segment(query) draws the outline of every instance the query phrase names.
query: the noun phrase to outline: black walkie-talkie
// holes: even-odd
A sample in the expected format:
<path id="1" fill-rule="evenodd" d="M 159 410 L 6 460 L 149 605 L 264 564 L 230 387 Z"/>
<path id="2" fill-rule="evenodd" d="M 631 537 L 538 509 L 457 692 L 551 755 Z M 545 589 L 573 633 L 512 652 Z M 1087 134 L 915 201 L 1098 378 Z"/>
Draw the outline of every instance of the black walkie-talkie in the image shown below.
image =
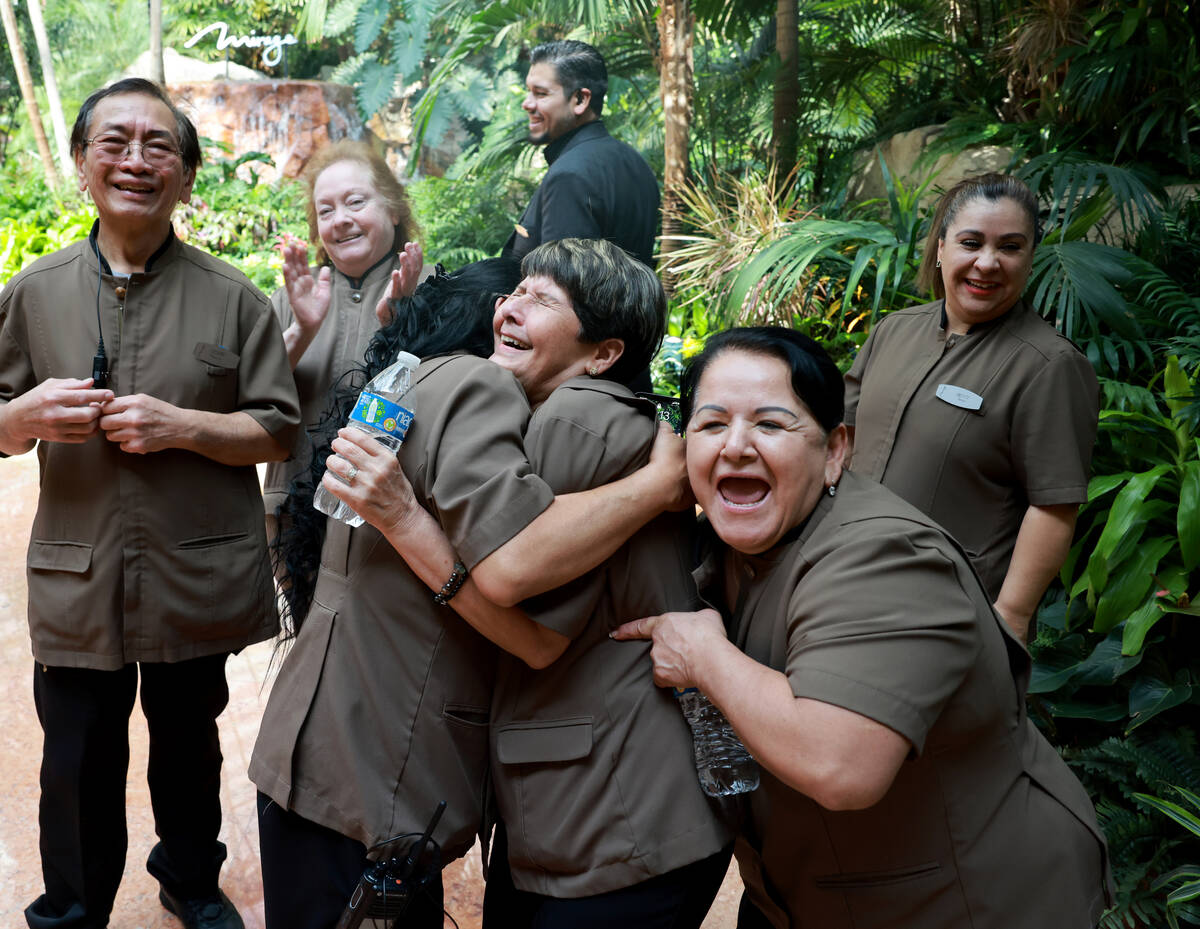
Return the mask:
<path id="1" fill-rule="evenodd" d="M 391 927 L 406 911 L 413 895 L 427 884 L 441 869 L 440 847 L 432 839 L 432 835 L 447 805 L 443 799 L 438 805 L 424 833 L 414 842 L 404 858 L 392 857 L 375 862 L 366 869 L 335 929 L 358 929 L 366 919 L 383 919 Z M 403 836 L 398 836 L 380 845 L 392 845 Z M 421 860 L 424 855 L 426 860 L 423 866 Z"/>

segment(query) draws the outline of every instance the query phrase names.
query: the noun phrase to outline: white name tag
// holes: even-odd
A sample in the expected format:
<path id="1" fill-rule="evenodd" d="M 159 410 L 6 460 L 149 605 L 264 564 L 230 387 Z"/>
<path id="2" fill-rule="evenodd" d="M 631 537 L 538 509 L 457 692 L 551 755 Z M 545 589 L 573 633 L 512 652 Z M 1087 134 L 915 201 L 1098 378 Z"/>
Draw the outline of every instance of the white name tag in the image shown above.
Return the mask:
<path id="1" fill-rule="evenodd" d="M 980 395 L 961 387 L 943 383 L 938 386 L 936 392 L 936 397 L 956 407 L 974 411 L 981 409 L 983 399 Z"/>

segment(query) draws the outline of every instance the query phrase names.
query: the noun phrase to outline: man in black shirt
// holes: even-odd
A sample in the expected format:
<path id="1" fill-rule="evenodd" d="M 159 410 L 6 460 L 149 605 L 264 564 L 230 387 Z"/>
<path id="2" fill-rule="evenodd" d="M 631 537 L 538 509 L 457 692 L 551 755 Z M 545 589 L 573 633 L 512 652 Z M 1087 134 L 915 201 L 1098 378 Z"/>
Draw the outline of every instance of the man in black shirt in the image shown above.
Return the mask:
<path id="1" fill-rule="evenodd" d="M 529 141 L 536 145 L 546 145 L 545 156 L 550 167 L 501 253 L 518 259 L 542 243 L 568 237 L 608 239 L 653 268 L 653 244 L 659 221 L 659 189 L 651 168 L 634 148 L 610 136 L 600 116 L 607 87 L 607 69 L 597 49 L 579 41 L 564 40 L 539 45 L 531 52 L 531 65 L 526 79 L 527 93 L 523 106 L 529 117 Z"/>

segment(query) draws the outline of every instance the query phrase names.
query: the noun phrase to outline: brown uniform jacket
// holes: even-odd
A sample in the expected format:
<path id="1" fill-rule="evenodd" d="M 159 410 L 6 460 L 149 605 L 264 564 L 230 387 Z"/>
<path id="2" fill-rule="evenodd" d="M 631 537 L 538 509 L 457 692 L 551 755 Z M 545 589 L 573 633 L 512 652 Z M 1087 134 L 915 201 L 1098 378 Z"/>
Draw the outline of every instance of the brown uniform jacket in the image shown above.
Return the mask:
<path id="1" fill-rule="evenodd" d="M 1042 319 L 1023 301 L 997 320 L 974 326 L 963 336 L 945 330 L 941 301 L 888 314 L 873 330 L 846 376 L 846 424 L 855 428 L 852 469 L 883 484 L 945 527 L 966 550 L 993 600 L 998 596 L 1027 507 L 1084 502 L 1098 419 L 1099 389 L 1091 365 L 1073 344 Z M 963 388 L 983 400 L 975 411 L 953 402 L 973 404 L 951 388 Z"/>
<path id="2" fill-rule="evenodd" d="M 1024 692 L 1030 659 L 996 615 L 960 549 L 929 519 L 874 482 L 847 471 L 834 498 L 824 496 L 800 531 L 762 555 L 725 554 L 742 585 L 731 637 L 748 656 L 787 675 L 794 694 L 850 709 L 900 732 L 914 747 L 882 801 L 863 811 L 830 812 L 763 769 L 761 787 L 750 796 L 751 816 L 736 850 L 749 895 L 775 926 L 830 929 L 1093 929 L 1106 901 L 1106 845 L 1083 787 L 1026 716 Z M 712 591 L 723 570 L 719 546 L 696 573 L 703 592 Z"/>
<path id="3" fill-rule="evenodd" d="M 271 575 L 266 556 L 262 506 L 255 467 L 229 467 L 190 451 L 171 449 L 145 455 L 126 453 L 99 435 L 82 444 L 38 443 L 42 487 L 28 554 L 29 618 L 34 656 L 44 664 L 112 670 L 134 661 L 178 661 L 240 648 L 273 635 L 277 626 Z M 265 298 L 240 272 L 171 236 L 143 271 L 127 279 L 102 273 L 89 240 L 78 242 L 40 260 L 12 279 L 0 296 L 0 402 L 11 400 L 51 377 L 88 377 L 97 343 L 96 318 L 97 286 L 112 389 L 119 395 L 143 393 L 181 407 L 223 413 L 245 411 L 281 442 L 289 443 L 300 416 L 282 338 Z"/>
<path id="4" fill-rule="evenodd" d="M 266 512 L 272 515 L 286 497 L 290 481 L 310 464 L 311 446 L 308 432 L 318 424 L 326 406 L 328 390 L 336 380 L 356 365 L 361 365 L 366 348 L 379 326 L 374 310 L 389 282 L 392 271 L 398 267 L 398 256 L 392 255 L 390 260 L 376 265 L 360 280 L 353 280 L 332 268 L 330 307 L 326 318 L 293 372 L 300 401 L 303 428 L 299 430 L 288 461 L 268 463 L 263 483 Z M 269 299 L 282 331 L 289 327 L 295 318 L 284 288 L 280 287 Z"/>
<path id="5" fill-rule="evenodd" d="M 288 810 L 371 846 L 397 834 L 422 830 L 441 799 L 449 804 L 434 835 L 448 861 L 468 851 L 481 824 L 488 763 L 488 722 L 495 676 L 496 649 L 447 608 L 434 604 L 431 593 L 370 524 L 354 530 L 331 520 L 324 546 L 314 602 L 273 686 L 248 772 L 259 789 Z M 399 456 L 419 502 L 434 515 L 469 569 L 521 530 L 553 500 L 550 489 L 528 469 L 521 438 L 530 410 L 512 374 L 473 356 L 451 355 L 423 361 L 404 403 L 415 415 Z"/>
<path id="6" fill-rule="evenodd" d="M 668 611 L 696 609 L 698 601 L 691 575 L 692 517 L 673 513 L 651 522 L 599 568 L 572 583 L 523 604 L 533 619 L 574 640 L 552 666 L 536 672 L 512 656 L 502 654 L 493 706 L 493 776 L 501 815 L 507 827 L 511 871 L 517 888 L 557 897 L 579 897 L 626 887 L 717 853 L 733 836 L 699 786 L 693 760 L 690 730 L 670 690 L 653 685 L 648 642 L 615 642 L 607 634 L 622 622 Z M 532 417 L 525 444 L 531 466 L 558 493 L 580 492 L 624 476 L 646 463 L 655 433 L 654 407 L 613 382 L 577 377 L 558 387 Z"/>

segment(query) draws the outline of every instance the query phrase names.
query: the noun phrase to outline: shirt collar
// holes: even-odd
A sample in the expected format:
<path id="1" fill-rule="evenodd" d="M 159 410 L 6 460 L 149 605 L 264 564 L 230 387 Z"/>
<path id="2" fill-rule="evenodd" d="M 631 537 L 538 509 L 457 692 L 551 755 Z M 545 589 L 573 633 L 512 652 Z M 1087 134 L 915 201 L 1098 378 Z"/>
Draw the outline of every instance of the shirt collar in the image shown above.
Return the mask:
<path id="1" fill-rule="evenodd" d="M 98 232 L 101 220 L 96 219 L 89 234 L 89 242 L 104 272 L 110 275 L 114 274 L 109 263 L 100 251 L 98 245 Z M 163 256 L 176 238 L 172 225 L 168 225 L 168 235 L 163 242 L 147 260 L 144 269 L 144 273 L 150 273 L 156 261 Z"/>
<path id="2" fill-rule="evenodd" d="M 1019 298 L 1015 304 L 999 316 L 991 320 L 969 326 L 966 335 L 984 332 L 990 329 L 1001 325 L 1024 306 L 1024 298 Z M 945 299 L 940 300 L 939 329 L 948 334 L 948 318 L 945 306 Z"/>
<path id="3" fill-rule="evenodd" d="M 546 147 L 544 154 L 547 164 L 552 164 L 559 157 L 572 141 L 578 138 L 585 138 L 592 135 L 607 134 L 602 120 L 597 119 L 578 126 L 549 143 Z"/>
<path id="4" fill-rule="evenodd" d="M 354 278 L 347 275 L 340 271 L 337 272 L 345 277 L 353 290 L 361 290 L 371 274 L 383 265 L 391 262 L 396 258 L 396 254 L 390 251 L 378 261 L 366 270 L 362 276 L 358 278 Z"/>

